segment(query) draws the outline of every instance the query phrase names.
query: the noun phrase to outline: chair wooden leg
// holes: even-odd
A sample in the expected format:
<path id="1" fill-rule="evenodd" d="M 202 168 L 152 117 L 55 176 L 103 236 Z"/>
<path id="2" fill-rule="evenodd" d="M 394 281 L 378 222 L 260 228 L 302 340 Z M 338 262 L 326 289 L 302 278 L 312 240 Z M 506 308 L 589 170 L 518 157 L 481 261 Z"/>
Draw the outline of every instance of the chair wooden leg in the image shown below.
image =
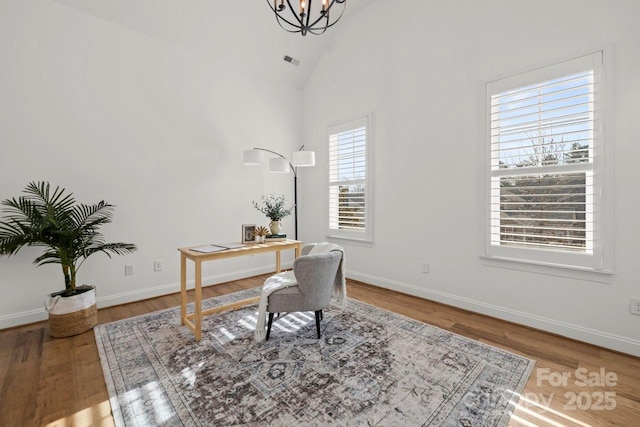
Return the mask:
<path id="1" fill-rule="evenodd" d="M 269 313 L 267 330 L 266 337 L 265 341 L 266 340 L 269 340 L 270 334 L 271 329 L 274 315 L 274 313 Z"/>
<path id="2" fill-rule="evenodd" d="M 316 311 L 315 312 L 316 326 L 317 334 L 317 338 L 320 339 L 321 337 L 320 326 L 320 322 L 322 319 L 322 310 L 318 310 Z"/>

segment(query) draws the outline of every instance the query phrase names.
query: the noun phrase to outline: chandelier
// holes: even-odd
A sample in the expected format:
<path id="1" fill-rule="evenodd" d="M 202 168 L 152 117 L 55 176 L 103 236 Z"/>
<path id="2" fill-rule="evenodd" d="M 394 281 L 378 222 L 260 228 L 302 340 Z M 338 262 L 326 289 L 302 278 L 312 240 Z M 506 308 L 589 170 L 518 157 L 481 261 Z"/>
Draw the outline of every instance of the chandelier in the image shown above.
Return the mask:
<path id="1" fill-rule="evenodd" d="M 266 0 L 275 15 L 277 22 L 284 30 L 294 33 L 301 33 L 304 37 L 308 32 L 315 35 L 323 34 L 327 29 L 337 23 L 344 12 L 346 5 L 346 0 L 318 0 L 315 2 L 312 0 L 299 0 L 299 7 L 295 10 L 290 0 L 273 0 L 273 5 L 270 0 Z"/>

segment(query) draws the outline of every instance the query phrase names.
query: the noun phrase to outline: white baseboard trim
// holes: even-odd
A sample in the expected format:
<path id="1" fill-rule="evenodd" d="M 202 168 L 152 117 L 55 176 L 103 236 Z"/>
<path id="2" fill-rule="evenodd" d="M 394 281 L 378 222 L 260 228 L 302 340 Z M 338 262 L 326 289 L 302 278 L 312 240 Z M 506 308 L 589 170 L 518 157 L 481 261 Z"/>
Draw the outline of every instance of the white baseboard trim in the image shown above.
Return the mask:
<path id="1" fill-rule="evenodd" d="M 509 321 L 625 353 L 640 357 L 640 341 L 564 322 L 498 306 L 438 291 L 363 273 L 347 270 L 347 277 L 376 286 L 420 297 Z M 97 289 L 98 294 L 96 301 L 99 308 L 107 307 L 142 300 L 172 293 L 179 292 L 180 288 L 179 281 L 168 284 L 100 297 L 99 285 Z M 46 320 L 48 316 L 46 310 L 42 308 L 24 311 L 0 316 L 0 329 L 8 328 Z M 208 285 L 221 283 L 267 273 L 274 271 L 270 265 L 264 267 L 242 270 L 211 276 L 203 277 L 203 282 Z M 192 289 L 194 284 L 192 279 L 188 283 L 188 288 Z M 284 265 L 284 268 L 291 268 L 291 265 Z"/>
<path id="2" fill-rule="evenodd" d="M 570 338 L 628 354 L 640 357 L 640 341 L 573 324 L 531 314 L 451 294 L 367 274 L 348 270 L 346 277 L 376 286 L 416 296 L 464 309 L 531 327 Z"/>
<path id="3" fill-rule="evenodd" d="M 105 296 L 100 296 L 100 285 L 96 286 L 96 304 L 98 308 L 102 308 L 122 304 L 133 302 L 178 292 L 180 291 L 180 281 L 172 283 Z M 41 321 L 47 320 L 48 314 L 43 306 L 42 308 L 7 314 L 8 315 L 0 315 L 0 330 L 13 327 Z M 202 277 L 203 284 L 209 285 L 222 283 L 268 273 L 273 272 L 273 265 L 256 268 L 247 269 L 210 276 Z M 287 269 L 292 267 L 293 262 L 283 262 L 282 268 Z M 193 289 L 194 285 L 194 280 L 188 280 L 187 285 L 188 289 Z"/>
<path id="4" fill-rule="evenodd" d="M 25 311 L 16 313 L 12 313 L 5 315 L 0 316 L 0 330 L 13 327 L 47 320 L 48 316 L 47 311 L 43 308 Z"/>

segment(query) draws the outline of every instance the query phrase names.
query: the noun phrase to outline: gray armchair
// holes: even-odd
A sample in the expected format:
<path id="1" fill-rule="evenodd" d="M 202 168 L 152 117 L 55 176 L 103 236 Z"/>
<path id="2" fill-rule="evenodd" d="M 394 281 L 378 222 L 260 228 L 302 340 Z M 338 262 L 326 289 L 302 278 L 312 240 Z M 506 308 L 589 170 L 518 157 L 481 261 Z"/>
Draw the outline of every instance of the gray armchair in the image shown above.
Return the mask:
<path id="1" fill-rule="evenodd" d="M 323 318 L 322 309 L 329 305 L 343 255 L 343 251 L 333 250 L 323 253 L 309 254 L 314 244 L 303 247 L 301 256 L 294 260 L 293 269 L 297 285 L 277 290 L 268 296 L 267 303 L 268 323 L 267 327 L 266 340 L 269 339 L 271 329 L 275 313 L 285 313 L 301 311 L 315 311 L 317 337 L 321 338 L 320 327 L 320 322 Z"/>

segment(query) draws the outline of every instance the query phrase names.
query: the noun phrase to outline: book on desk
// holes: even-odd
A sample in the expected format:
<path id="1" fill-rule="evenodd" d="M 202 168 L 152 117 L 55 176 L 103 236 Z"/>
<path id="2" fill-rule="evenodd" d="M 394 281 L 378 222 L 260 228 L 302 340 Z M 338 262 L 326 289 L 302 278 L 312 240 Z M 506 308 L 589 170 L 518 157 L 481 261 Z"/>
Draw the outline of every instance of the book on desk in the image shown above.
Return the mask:
<path id="1" fill-rule="evenodd" d="M 272 242 L 280 241 L 284 241 L 287 240 L 287 235 L 283 233 L 279 234 L 271 234 L 266 236 L 265 239 L 265 243 Z"/>
<path id="2" fill-rule="evenodd" d="M 190 249 L 197 252 L 209 253 L 244 247 L 244 244 L 236 243 L 215 243 L 208 245 L 204 245 L 191 248 Z"/>

